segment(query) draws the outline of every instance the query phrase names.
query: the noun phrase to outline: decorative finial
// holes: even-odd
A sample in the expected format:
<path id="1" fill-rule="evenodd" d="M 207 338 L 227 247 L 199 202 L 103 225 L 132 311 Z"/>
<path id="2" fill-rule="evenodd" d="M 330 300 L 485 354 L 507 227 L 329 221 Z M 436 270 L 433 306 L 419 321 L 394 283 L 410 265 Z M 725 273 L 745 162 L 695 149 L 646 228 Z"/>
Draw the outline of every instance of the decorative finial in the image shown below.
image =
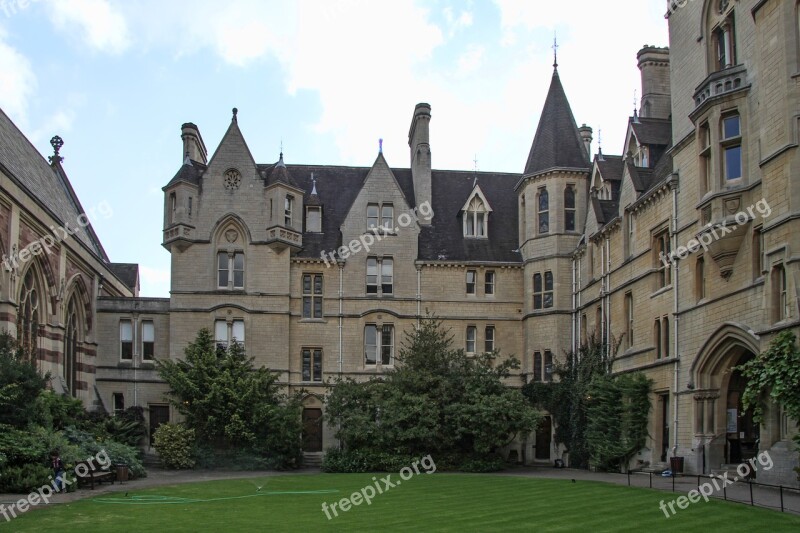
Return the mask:
<path id="1" fill-rule="evenodd" d="M 313 172 L 311 174 L 312 188 L 311 195 L 317 195 L 316 184 L 316 179 Z"/>
<path id="2" fill-rule="evenodd" d="M 379 153 L 381 153 L 382 155 L 383 140 L 382 138 L 379 138 Z"/>
<path id="3" fill-rule="evenodd" d="M 602 129 L 598 129 L 598 161 L 605 161 L 602 151 Z"/>
<path id="4" fill-rule="evenodd" d="M 51 138 L 50 143 L 54 150 L 54 155 L 48 157 L 51 164 L 58 163 L 62 162 L 64 158 L 59 155 L 60 150 L 64 143 L 63 139 L 57 135 Z"/>
<path id="5" fill-rule="evenodd" d="M 474 165 L 473 171 L 476 172 L 478 171 L 478 163 L 477 154 L 475 154 L 474 157 L 473 161 Z"/>
<path id="6" fill-rule="evenodd" d="M 232 121 L 234 122 L 238 122 L 237 118 L 238 110 L 235 106 L 232 110 Z"/>
<path id="7" fill-rule="evenodd" d="M 553 47 L 554 55 L 554 65 L 553 63 L 554 70 L 557 70 L 558 65 L 557 58 L 557 51 L 559 47 L 557 43 L 557 34 L 555 30 L 554 31 L 554 43 L 552 49 Z"/>

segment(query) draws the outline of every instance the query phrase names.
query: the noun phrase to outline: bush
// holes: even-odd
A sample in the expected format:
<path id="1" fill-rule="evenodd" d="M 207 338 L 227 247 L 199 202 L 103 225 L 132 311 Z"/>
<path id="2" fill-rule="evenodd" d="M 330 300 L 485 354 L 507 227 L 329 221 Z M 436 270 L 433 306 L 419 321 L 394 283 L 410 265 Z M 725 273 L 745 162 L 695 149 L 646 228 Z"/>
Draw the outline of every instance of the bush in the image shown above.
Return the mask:
<path id="1" fill-rule="evenodd" d="M 51 391 L 43 391 L 36 400 L 37 406 L 38 419 L 34 421 L 42 426 L 56 430 L 62 430 L 69 426 L 80 426 L 84 418 L 85 412 L 82 402 L 77 399 L 64 395 L 57 394 Z"/>
<path id="2" fill-rule="evenodd" d="M 195 467 L 206 469 L 221 468 L 233 470 L 286 470 L 286 463 L 282 458 L 269 455 L 264 455 L 254 450 L 246 449 L 219 450 L 206 446 L 199 446 L 194 450 Z"/>
<path id="3" fill-rule="evenodd" d="M 0 493 L 26 493 L 31 492 L 43 486 L 50 484 L 50 478 L 53 473 L 51 469 L 43 465 L 30 463 L 17 466 L 13 466 L 3 469 L 0 479 Z"/>
<path id="4" fill-rule="evenodd" d="M 165 468 L 178 469 L 190 469 L 195 467 L 195 461 L 193 451 L 195 440 L 195 433 L 193 429 L 188 429 L 184 425 L 167 423 L 159 426 L 154 435 L 155 447 L 159 455 L 161 463 Z"/>
<path id="5" fill-rule="evenodd" d="M 393 454 L 386 452 L 370 452 L 360 449 L 343 450 L 336 448 L 329 448 L 326 453 L 322 465 L 322 471 L 332 473 L 360 473 L 381 471 L 388 472 L 399 472 L 402 468 L 411 466 L 415 462 L 423 458 L 402 453 Z M 466 454 L 450 452 L 431 456 L 436 466 L 436 471 L 493 472 L 505 469 L 506 465 L 500 456 L 493 454 Z"/>
<path id="6" fill-rule="evenodd" d="M 134 479 L 147 476 L 146 471 L 141 461 L 139 451 L 132 447 L 109 439 L 99 440 L 89 433 L 75 428 L 71 427 L 65 430 L 63 434 L 69 454 L 65 453 L 63 444 L 59 449 L 67 468 L 74 467 L 75 462 L 84 461 L 91 457 L 97 456 L 104 449 L 112 464 L 125 463 L 129 468 L 130 479 Z"/>

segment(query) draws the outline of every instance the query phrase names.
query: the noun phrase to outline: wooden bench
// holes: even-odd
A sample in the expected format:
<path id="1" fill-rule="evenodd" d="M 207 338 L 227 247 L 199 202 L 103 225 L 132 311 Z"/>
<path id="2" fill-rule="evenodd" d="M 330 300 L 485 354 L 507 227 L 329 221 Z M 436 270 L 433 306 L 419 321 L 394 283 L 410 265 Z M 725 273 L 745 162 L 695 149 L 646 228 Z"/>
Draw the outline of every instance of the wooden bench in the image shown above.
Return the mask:
<path id="1" fill-rule="evenodd" d="M 106 469 L 102 469 L 99 465 L 94 462 L 81 461 L 81 462 L 76 463 L 75 472 L 76 476 L 80 482 L 89 483 L 92 491 L 94 488 L 95 480 L 97 480 L 98 484 L 105 480 L 114 483 L 115 474 L 113 471 Z"/>

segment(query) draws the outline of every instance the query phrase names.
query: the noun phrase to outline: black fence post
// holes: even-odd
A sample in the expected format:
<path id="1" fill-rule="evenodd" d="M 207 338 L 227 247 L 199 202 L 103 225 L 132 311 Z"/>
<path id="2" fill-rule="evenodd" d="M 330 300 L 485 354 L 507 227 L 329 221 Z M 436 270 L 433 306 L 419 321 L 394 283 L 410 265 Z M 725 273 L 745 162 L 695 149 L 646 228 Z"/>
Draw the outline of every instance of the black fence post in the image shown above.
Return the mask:
<path id="1" fill-rule="evenodd" d="M 631 484 L 630 470 L 627 471 L 627 477 L 628 485 L 630 488 Z"/>
<path id="2" fill-rule="evenodd" d="M 751 506 L 754 506 L 753 491 L 753 486 L 752 481 L 748 481 L 749 485 L 750 494 L 751 502 Z"/>
<path id="3" fill-rule="evenodd" d="M 649 475 L 649 488 L 653 489 L 652 488 L 652 472 L 650 472 Z"/>
<path id="4" fill-rule="evenodd" d="M 675 477 L 676 477 L 674 472 L 673 471 L 672 480 L 672 492 L 675 492 Z"/>
<path id="5" fill-rule="evenodd" d="M 784 510 L 784 504 L 783 491 L 783 487 L 781 484 L 779 487 L 780 497 L 781 507 L 781 511 L 783 514 Z"/>

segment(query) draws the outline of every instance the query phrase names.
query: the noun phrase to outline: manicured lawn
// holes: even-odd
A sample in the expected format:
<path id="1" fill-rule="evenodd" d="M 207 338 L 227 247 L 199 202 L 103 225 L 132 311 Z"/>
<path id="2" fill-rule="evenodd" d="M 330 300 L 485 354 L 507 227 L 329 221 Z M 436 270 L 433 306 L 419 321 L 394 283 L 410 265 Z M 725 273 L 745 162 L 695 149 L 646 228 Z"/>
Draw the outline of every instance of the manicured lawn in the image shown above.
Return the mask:
<path id="1" fill-rule="evenodd" d="M 314 531 L 322 529 L 344 531 L 587 531 L 594 533 L 605 531 L 723 531 L 727 533 L 739 531 L 800 532 L 800 517 L 742 505 L 716 501 L 695 503 L 668 519 L 659 508 L 659 501 L 675 499 L 679 494 L 591 482 L 484 475 L 428 474 L 422 473 L 375 497 L 369 506 L 364 503 L 328 520 L 322 509 L 323 502 L 330 504 L 374 483 L 370 474 L 289 475 L 270 478 L 231 480 L 160 487 L 134 492 L 135 483 L 128 484 L 129 496 L 123 491 L 29 512 L 8 524 L 0 519 L 0 531 L 36 532 L 49 531 L 149 532 L 246 531 Z M 391 474 L 393 484 L 400 479 L 398 474 Z"/>

